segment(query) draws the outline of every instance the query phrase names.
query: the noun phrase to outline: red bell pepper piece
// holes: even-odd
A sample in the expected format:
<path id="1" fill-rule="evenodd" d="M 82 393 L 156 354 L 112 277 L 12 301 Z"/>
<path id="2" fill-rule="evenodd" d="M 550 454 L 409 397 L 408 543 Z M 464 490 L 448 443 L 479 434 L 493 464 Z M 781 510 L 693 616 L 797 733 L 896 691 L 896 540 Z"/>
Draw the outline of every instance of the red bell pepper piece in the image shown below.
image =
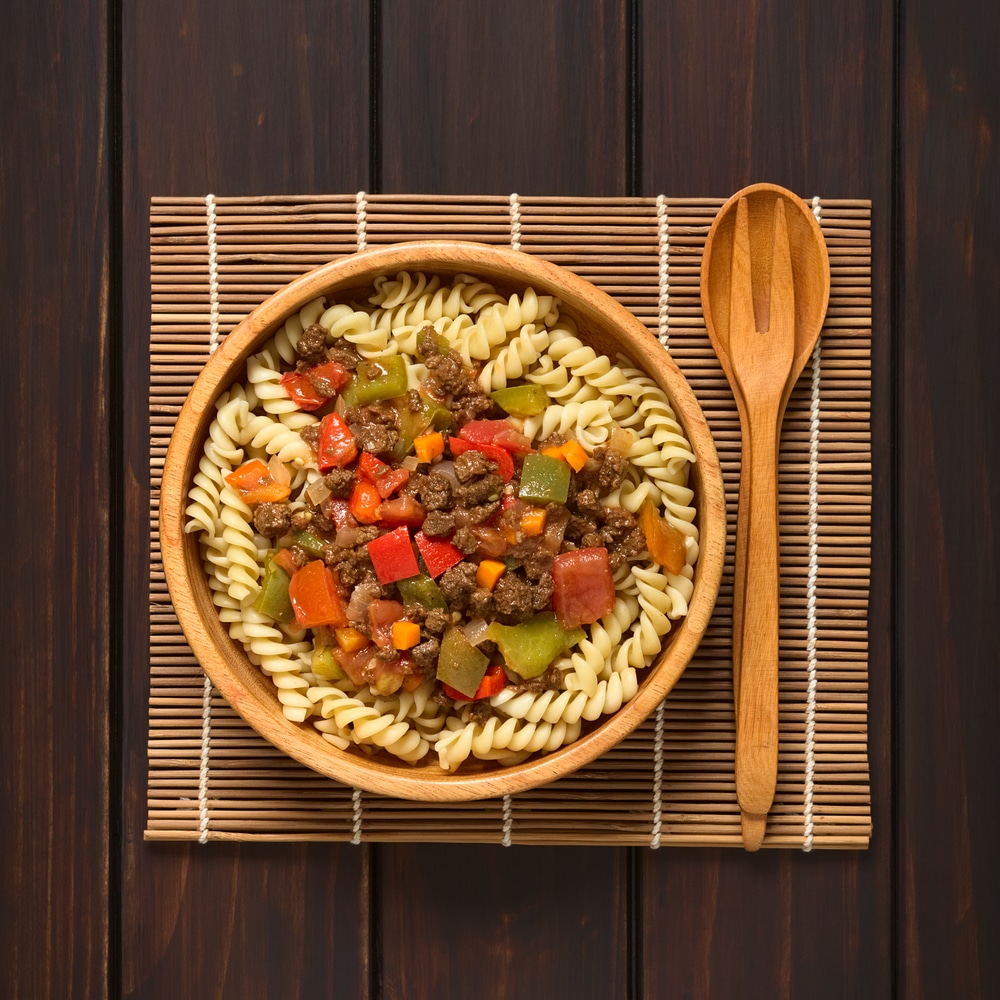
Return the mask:
<path id="1" fill-rule="evenodd" d="M 386 499 L 409 480 L 409 471 L 404 468 L 393 468 L 370 453 L 362 452 L 359 462 L 359 472 L 366 478 L 375 485 L 381 498 Z"/>
<path id="2" fill-rule="evenodd" d="M 280 379 L 280 383 L 294 403 L 301 409 L 307 411 L 314 411 L 323 406 L 328 400 L 316 390 L 315 384 L 305 375 L 295 372 L 285 372 Z"/>
<path id="3" fill-rule="evenodd" d="M 428 537 L 422 531 L 418 531 L 415 535 L 416 544 L 429 574 L 432 578 L 436 578 L 463 559 L 464 555 L 459 549 L 448 540 Z"/>
<path id="4" fill-rule="evenodd" d="M 458 434 L 462 439 L 478 444 L 485 444 L 503 448 L 514 454 L 525 454 L 532 451 L 530 439 L 519 430 L 509 419 L 500 419 L 496 420 L 475 420 L 465 423 Z"/>
<path id="5" fill-rule="evenodd" d="M 357 448 L 352 433 L 343 418 L 335 411 L 325 415 L 320 424 L 320 438 L 317 458 L 320 471 L 327 472 L 336 467 L 343 468 L 351 464 L 357 456 Z"/>
<path id="6" fill-rule="evenodd" d="M 384 585 L 419 574 L 420 570 L 415 556 L 407 527 L 403 526 L 378 537 L 367 544 L 368 552 L 378 579 Z"/>
<path id="7" fill-rule="evenodd" d="M 552 564 L 553 590 L 553 607 L 560 625 L 565 629 L 575 628 L 582 624 L 593 623 L 613 611 L 615 600 L 615 589 L 607 549 L 596 547 L 580 549 L 556 555 Z"/>
<path id="8" fill-rule="evenodd" d="M 336 362 L 327 362 L 312 367 L 306 370 L 305 375 L 315 388 L 316 392 L 322 397 L 327 398 L 333 397 L 347 385 L 351 377 L 350 372 L 340 364 Z"/>
<path id="9" fill-rule="evenodd" d="M 442 681 L 442 688 L 445 694 L 457 702 L 473 701 L 491 697 L 501 692 L 508 681 L 503 666 L 496 664 L 489 667 L 471 699 Z"/>
<path id="10" fill-rule="evenodd" d="M 320 560 L 313 560 L 293 575 L 289 584 L 289 596 L 298 624 L 305 629 L 325 625 L 340 627 L 346 626 L 348 621 L 333 572 Z"/>
<path id="11" fill-rule="evenodd" d="M 349 503 L 349 511 L 360 524 L 373 524 L 379 522 L 379 511 L 382 502 L 375 485 L 366 479 L 357 479 Z"/>
<path id="12" fill-rule="evenodd" d="M 380 523 L 387 526 L 407 525 L 417 527 L 423 524 L 426 517 L 426 509 L 411 496 L 401 496 L 383 502 L 380 507 L 378 517 Z"/>
<path id="13" fill-rule="evenodd" d="M 226 482 L 237 491 L 242 501 L 247 504 L 271 501 L 279 501 L 289 497 L 290 487 L 286 484 L 279 484 L 274 481 L 267 466 L 258 459 L 253 459 L 225 476 Z"/>
<path id="14" fill-rule="evenodd" d="M 515 468 L 513 459 L 510 453 L 503 448 L 493 445 L 470 442 L 460 437 L 450 436 L 449 441 L 449 446 L 454 457 L 471 450 L 478 451 L 497 464 L 497 472 L 505 482 L 509 482 L 513 476 Z"/>

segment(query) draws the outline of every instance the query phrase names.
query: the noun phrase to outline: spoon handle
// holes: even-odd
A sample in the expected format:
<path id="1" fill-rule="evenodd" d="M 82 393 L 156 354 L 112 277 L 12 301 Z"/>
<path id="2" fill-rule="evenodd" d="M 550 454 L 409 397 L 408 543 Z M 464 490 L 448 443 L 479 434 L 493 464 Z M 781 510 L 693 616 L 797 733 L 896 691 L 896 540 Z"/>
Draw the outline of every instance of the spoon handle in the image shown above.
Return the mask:
<path id="1" fill-rule="evenodd" d="M 756 331 L 751 277 L 751 246 L 747 208 L 742 200 L 738 207 L 733 252 L 730 340 L 743 401 L 743 452 L 738 531 L 734 662 L 737 723 L 736 768 L 737 797 L 744 817 L 744 842 L 747 850 L 756 850 L 763 836 L 764 820 L 773 800 L 776 784 L 778 748 L 778 682 L 779 570 L 777 502 L 779 433 L 794 347 L 794 289 L 784 204 L 780 199 L 775 203 L 766 333 Z"/>
<path id="2" fill-rule="evenodd" d="M 744 510 L 746 517 L 746 542 L 740 641 L 739 694 L 737 706 L 737 737 L 735 766 L 737 798 L 743 812 L 757 815 L 769 812 L 776 786 L 778 740 L 778 604 L 779 582 L 777 505 L 777 411 L 772 407 L 768 413 L 763 407 L 751 412 L 744 455 L 750 451 L 750 460 L 745 466 L 747 498 Z"/>

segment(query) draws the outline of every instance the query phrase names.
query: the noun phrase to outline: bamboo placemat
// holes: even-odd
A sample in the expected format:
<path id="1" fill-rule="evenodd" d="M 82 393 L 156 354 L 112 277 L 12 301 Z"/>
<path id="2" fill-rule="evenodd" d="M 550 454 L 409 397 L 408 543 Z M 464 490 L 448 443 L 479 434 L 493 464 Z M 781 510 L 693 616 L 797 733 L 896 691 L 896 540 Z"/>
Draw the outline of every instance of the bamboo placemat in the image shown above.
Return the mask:
<path id="1" fill-rule="evenodd" d="M 699 297 L 699 267 L 707 231 L 723 199 L 359 195 L 154 198 L 151 205 L 151 512 L 148 839 L 491 842 L 507 844 L 742 845 L 734 782 L 734 729 L 730 653 L 733 539 L 739 472 L 739 426 L 733 398 L 706 336 Z M 419 238 L 467 239 L 511 246 L 566 266 L 617 298 L 666 344 L 696 392 L 716 439 L 726 483 L 730 533 L 727 566 L 714 615 L 700 650 L 669 697 L 637 732 L 590 766 L 545 788 L 499 800 L 461 804 L 412 803 L 358 791 L 313 773 L 260 739 L 214 691 L 183 639 L 166 590 L 159 553 L 158 502 L 163 458 L 180 405 L 216 341 L 273 291 L 309 269 L 360 248 Z M 871 267 L 870 201 L 811 199 L 831 253 L 832 291 L 820 345 L 790 398 L 782 436 L 779 497 L 781 530 L 780 733 L 778 786 L 764 847 L 866 848 L 871 831 L 867 722 L 871 480 L 870 431 Z"/>

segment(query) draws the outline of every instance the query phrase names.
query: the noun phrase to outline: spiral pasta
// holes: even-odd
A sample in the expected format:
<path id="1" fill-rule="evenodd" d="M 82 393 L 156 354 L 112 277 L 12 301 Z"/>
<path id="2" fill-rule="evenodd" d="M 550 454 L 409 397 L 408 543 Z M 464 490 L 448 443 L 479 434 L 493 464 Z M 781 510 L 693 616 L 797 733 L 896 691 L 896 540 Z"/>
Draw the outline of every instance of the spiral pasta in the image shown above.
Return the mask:
<path id="1" fill-rule="evenodd" d="M 531 754 L 549 752 L 578 738 L 584 726 L 614 713 L 637 694 L 640 672 L 653 661 L 675 621 L 687 614 L 698 551 L 698 530 L 687 475 L 695 456 L 665 392 L 626 358 L 610 359 L 580 341 L 572 318 L 560 315 L 558 299 L 529 290 L 507 297 L 469 274 L 450 278 L 404 273 L 377 278 L 365 303 L 331 303 L 317 297 L 288 319 L 247 364 L 246 380 L 220 397 L 189 492 L 185 530 L 197 534 L 215 608 L 231 636 L 272 682 L 286 718 L 313 725 L 333 747 L 386 752 L 413 764 L 430 755 L 449 772 L 471 757 L 511 765 Z M 607 616 L 584 627 L 584 638 L 550 665 L 551 681 L 540 690 L 510 682 L 487 700 L 488 712 L 441 701 L 433 677 L 390 694 L 319 675 L 309 632 L 274 621 L 254 607 L 271 542 L 255 534 L 252 512 L 225 478 L 246 459 L 276 460 L 285 467 L 290 485 L 289 511 L 304 509 L 303 490 L 320 477 L 314 450 L 300 432 L 318 422 L 314 415 L 300 411 L 281 383 L 281 373 L 297 361 L 296 345 L 305 330 L 318 323 L 331 346 L 342 340 L 364 358 L 400 354 L 406 358 L 409 389 L 420 388 L 429 368 L 417 357 L 420 340 L 429 327 L 463 361 L 487 393 L 518 382 L 543 388 L 550 402 L 539 415 L 523 418 L 524 434 L 534 442 L 572 438 L 591 457 L 618 432 L 627 433 L 626 467 L 619 483 L 600 500 L 634 514 L 649 502 L 685 536 L 686 562 L 680 573 L 670 573 L 644 554 L 614 570 L 615 605 Z"/>

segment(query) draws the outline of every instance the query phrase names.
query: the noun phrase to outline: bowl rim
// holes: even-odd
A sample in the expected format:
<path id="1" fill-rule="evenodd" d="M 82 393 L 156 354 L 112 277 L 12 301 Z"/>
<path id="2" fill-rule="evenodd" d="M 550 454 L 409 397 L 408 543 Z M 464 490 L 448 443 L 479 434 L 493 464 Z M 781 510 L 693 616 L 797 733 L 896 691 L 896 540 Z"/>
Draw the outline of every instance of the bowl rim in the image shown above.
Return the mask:
<path id="1" fill-rule="evenodd" d="M 200 665 L 222 696 L 259 735 L 300 763 L 342 783 L 371 792 L 419 801 L 468 801 L 527 791 L 569 774 L 592 762 L 639 726 L 671 690 L 696 651 L 710 619 L 721 582 L 726 540 L 726 505 L 721 469 L 712 435 L 693 390 L 668 352 L 629 310 L 575 272 L 534 255 L 487 244 L 449 240 L 420 240 L 363 250 L 318 266 L 274 292 L 231 331 L 198 375 L 178 415 L 163 467 L 160 502 L 161 553 L 167 585 L 182 630 Z M 401 271 L 474 275 L 481 280 L 558 295 L 565 310 L 577 318 L 602 316 L 646 354 L 631 359 L 666 391 L 698 460 L 693 466 L 699 493 L 699 557 L 687 616 L 671 632 L 668 647 L 642 674 L 638 694 L 577 740 L 548 754 L 535 754 L 522 763 L 487 771 L 445 772 L 431 755 L 414 767 L 380 753 L 371 757 L 332 746 L 313 726 L 289 721 L 280 710 L 273 685 L 229 636 L 214 607 L 194 534 L 183 531 L 188 491 L 220 393 L 239 378 L 247 360 L 288 317 L 317 296 L 373 284 L 376 277 Z M 269 702 L 260 701 L 266 689 Z"/>

